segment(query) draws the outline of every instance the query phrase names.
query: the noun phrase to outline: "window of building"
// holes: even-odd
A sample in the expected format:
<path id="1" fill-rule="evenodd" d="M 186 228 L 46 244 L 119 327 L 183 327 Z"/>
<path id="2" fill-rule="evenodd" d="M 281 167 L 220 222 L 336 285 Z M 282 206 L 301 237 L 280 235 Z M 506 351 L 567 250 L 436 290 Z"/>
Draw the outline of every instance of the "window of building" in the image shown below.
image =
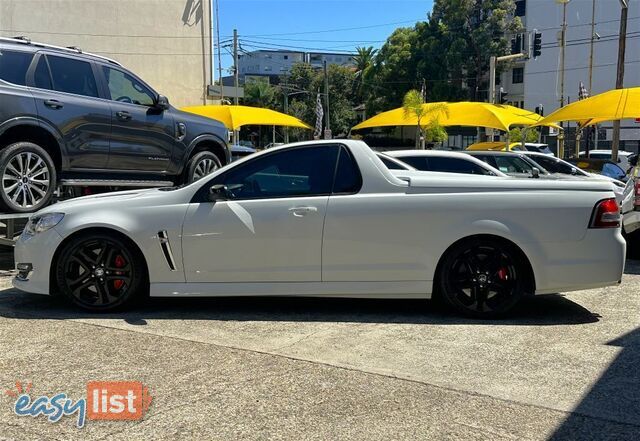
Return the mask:
<path id="1" fill-rule="evenodd" d="M 4 50 L 0 50 L 0 79 L 18 85 L 25 85 L 26 73 L 33 57 L 32 53 Z"/>
<path id="2" fill-rule="evenodd" d="M 283 58 L 284 60 L 288 60 L 289 58 L 289 56 L 288 55 L 284 55 Z"/>
<path id="3" fill-rule="evenodd" d="M 516 84 L 523 83 L 524 77 L 524 68 L 520 67 L 518 67 L 512 69 L 512 84 Z"/>
<path id="4" fill-rule="evenodd" d="M 270 66 L 264 66 L 264 71 L 271 71 L 272 69 L 272 67 Z"/>
<path id="5" fill-rule="evenodd" d="M 70 58 L 48 55 L 47 57 L 52 77 L 54 90 L 69 93 L 93 97 L 98 97 L 97 86 L 90 63 Z"/>

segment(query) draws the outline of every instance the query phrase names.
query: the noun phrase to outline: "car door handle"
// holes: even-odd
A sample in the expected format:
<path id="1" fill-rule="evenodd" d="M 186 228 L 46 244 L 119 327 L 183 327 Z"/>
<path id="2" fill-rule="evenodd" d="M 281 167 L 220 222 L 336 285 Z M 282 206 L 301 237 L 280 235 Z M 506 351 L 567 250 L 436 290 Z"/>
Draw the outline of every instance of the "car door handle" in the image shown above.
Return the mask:
<path id="1" fill-rule="evenodd" d="M 50 108 L 55 109 L 59 109 L 63 107 L 63 104 L 57 100 L 53 99 L 49 99 L 44 101 L 44 105 Z"/>
<path id="2" fill-rule="evenodd" d="M 309 206 L 305 206 L 301 207 L 293 207 L 289 209 L 289 213 L 290 212 L 296 217 L 302 217 L 309 213 L 314 213 L 318 211 L 317 207 Z"/>
<path id="3" fill-rule="evenodd" d="M 131 119 L 131 115 L 129 112 L 125 111 L 118 111 L 117 113 L 116 111 L 116 116 L 121 120 L 129 120 Z"/>

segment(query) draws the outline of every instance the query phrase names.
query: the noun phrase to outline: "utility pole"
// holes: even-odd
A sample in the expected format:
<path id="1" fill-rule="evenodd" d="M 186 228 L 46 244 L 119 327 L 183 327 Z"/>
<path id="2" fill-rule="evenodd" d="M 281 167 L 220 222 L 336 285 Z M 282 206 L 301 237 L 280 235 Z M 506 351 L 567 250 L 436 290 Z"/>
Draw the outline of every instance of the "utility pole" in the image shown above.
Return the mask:
<path id="1" fill-rule="evenodd" d="M 565 102 L 564 89 L 565 67 L 565 58 L 566 36 L 567 23 L 566 19 L 567 5 L 570 0 L 556 0 L 563 5 L 563 15 L 560 40 L 560 108 L 564 107 Z M 564 147 L 564 127 L 562 122 L 560 122 L 561 131 L 558 136 L 558 158 L 564 158 L 565 151 Z"/>
<path id="2" fill-rule="evenodd" d="M 238 57 L 238 36 L 237 31 L 235 28 L 233 31 L 233 46 L 234 68 L 234 85 L 235 89 L 234 104 L 237 105 L 239 104 L 238 98 L 239 80 Z"/>
<path id="3" fill-rule="evenodd" d="M 592 85 L 593 63 L 594 50 L 595 28 L 595 8 L 596 0 L 592 0 L 592 12 L 591 29 L 590 48 L 589 71 L 589 81 L 588 88 L 589 96 L 593 95 L 592 94 Z"/>
<path id="4" fill-rule="evenodd" d="M 219 0 L 212 0 L 215 4 L 216 12 L 215 10 L 216 24 L 216 32 L 218 47 L 218 66 L 220 93 L 220 102 L 222 105 L 224 98 L 224 88 L 222 78 L 222 67 L 221 54 L 222 50 L 220 38 L 219 12 Z"/>
<path id="5" fill-rule="evenodd" d="M 496 88 L 495 90 L 496 74 L 496 64 L 497 64 L 495 56 L 490 56 L 490 68 L 489 91 L 489 102 L 495 105 L 495 96 Z"/>
<path id="6" fill-rule="evenodd" d="M 628 12 L 628 5 L 627 0 L 620 0 L 621 8 L 620 28 L 619 37 L 619 46 L 617 66 L 616 89 L 619 89 L 623 88 L 624 80 L 624 68 L 626 44 L 626 36 Z M 614 163 L 618 161 L 618 156 L 620 136 L 620 120 L 613 121 L 612 146 L 612 160 Z"/>
<path id="7" fill-rule="evenodd" d="M 330 120 L 329 91 L 329 87 L 328 74 L 327 63 L 326 58 L 323 62 L 324 78 L 324 90 L 326 102 L 325 119 L 325 128 L 324 139 L 331 139 L 332 135 L 330 125 Z"/>

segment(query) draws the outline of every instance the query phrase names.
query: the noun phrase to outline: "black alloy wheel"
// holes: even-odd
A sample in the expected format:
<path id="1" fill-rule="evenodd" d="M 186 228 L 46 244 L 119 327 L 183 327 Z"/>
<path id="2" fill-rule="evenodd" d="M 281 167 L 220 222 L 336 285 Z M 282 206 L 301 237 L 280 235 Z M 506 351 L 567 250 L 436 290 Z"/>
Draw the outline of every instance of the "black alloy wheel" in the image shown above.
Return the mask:
<path id="1" fill-rule="evenodd" d="M 146 281 L 145 268 L 137 250 L 131 250 L 131 246 L 118 238 L 100 234 L 75 238 L 65 245 L 57 262 L 56 280 L 58 287 L 69 300 L 78 306 L 91 311 L 110 311 L 131 303 L 134 299 L 139 298 Z"/>
<path id="2" fill-rule="evenodd" d="M 443 262 L 440 280 L 440 290 L 445 301 L 455 309 L 463 314 L 478 318 L 492 318 L 504 315 L 514 307 L 522 298 L 526 285 L 526 274 L 520 258 L 511 247 L 499 242 L 493 242 L 489 240 L 474 240 L 459 244 L 449 251 Z"/>

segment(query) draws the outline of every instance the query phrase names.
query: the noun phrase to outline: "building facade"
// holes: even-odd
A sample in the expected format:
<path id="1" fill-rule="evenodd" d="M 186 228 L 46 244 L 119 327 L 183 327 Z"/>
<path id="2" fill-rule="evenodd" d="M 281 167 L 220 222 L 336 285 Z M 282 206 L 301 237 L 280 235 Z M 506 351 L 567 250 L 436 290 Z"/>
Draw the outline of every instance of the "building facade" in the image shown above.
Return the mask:
<path id="1" fill-rule="evenodd" d="M 336 64 L 346 66 L 354 66 L 353 55 L 348 53 L 303 52 L 284 50 L 258 50 L 239 55 L 238 65 L 240 80 L 244 82 L 244 76 L 262 76 L 277 77 L 280 75 L 286 75 L 294 64 L 303 62 L 307 63 L 316 68 L 322 68 L 325 61 L 329 64 Z"/>
<path id="2" fill-rule="evenodd" d="M 595 0 L 595 17 L 592 71 L 591 82 L 589 77 L 591 30 L 593 0 L 571 0 L 566 7 L 567 30 L 566 35 L 564 81 L 564 104 L 578 100 L 580 83 L 588 90 L 591 83 L 591 96 L 615 88 L 616 80 L 620 18 L 620 4 L 618 0 Z M 532 110 L 542 105 L 545 116 L 559 108 L 561 99 L 560 38 L 563 16 L 563 7 L 555 0 L 517 0 L 518 11 L 528 32 L 535 30 L 542 32 L 542 53 L 538 58 L 516 63 L 501 75 L 500 85 L 507 94 L 506 100 L 518 104 L 523 102 L 525 108 Z M 640 1 L 629 1 L 624 82 L 624 87 L 636 87 L 640 85 Z M 621 126 L 621 148 L 637 152 L 640 142 L 640 125 L 633 120 L 623 120 Z M 601 125 L 599 148 L 609 148 L 611 137 L 611 123 Z M 575 123 L 570 123 L 570 127 L 575 128 Z"/>
<path id="3" fill-rule="evenodd" d="M 132 71 L 160 93 L 167 96 L 174 106 L 199 105 L 207 102 L 207 85 L 211 84 L 211 42 L 210 38 L 211 20 L 209 2 L 202 0 L 167 1 L 159 0 L 138 0 L 134 1 L 108 0 L 81 1 L 77 0 L 1 0 L 0 5 L 0 36 L 7 37 L 22 35 L 39 42 L 61 46 L 77 46 L 83 50 L 114 59 Z"/>

